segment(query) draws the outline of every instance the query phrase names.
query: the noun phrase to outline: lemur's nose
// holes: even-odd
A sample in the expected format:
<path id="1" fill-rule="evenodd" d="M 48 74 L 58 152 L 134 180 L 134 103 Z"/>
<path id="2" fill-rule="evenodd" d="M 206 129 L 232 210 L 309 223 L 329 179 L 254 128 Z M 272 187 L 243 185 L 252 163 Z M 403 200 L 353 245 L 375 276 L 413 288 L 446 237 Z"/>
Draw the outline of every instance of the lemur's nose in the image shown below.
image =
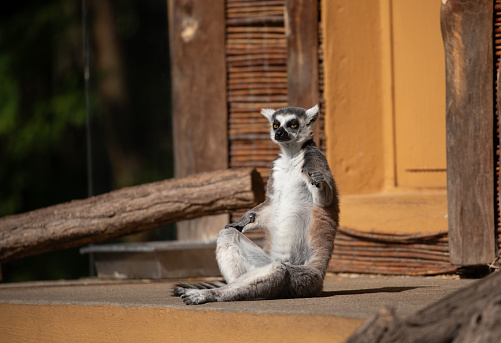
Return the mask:
<path id="1" fill-rule="evenodd" d="M 275 135 L 275 139 L 278 141 L 284 141 L 289 139 L 288 133 L 286 131 L 283 127 L 281 127 L 276 131 Z"/>

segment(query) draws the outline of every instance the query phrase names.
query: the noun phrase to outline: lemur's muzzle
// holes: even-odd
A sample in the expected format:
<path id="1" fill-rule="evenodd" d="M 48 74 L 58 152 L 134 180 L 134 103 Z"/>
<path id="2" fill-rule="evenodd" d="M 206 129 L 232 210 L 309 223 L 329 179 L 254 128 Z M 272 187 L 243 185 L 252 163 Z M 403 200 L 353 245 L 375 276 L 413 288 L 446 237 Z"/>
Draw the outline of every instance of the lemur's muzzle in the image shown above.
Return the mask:
<path id="1" fill-rule="evenodd" d="M 283 127 L 280 127 L 275 133 L 275 140 L 279 142 L 284 142 L 290 140 L 289 134 L 287 132 Z"/>

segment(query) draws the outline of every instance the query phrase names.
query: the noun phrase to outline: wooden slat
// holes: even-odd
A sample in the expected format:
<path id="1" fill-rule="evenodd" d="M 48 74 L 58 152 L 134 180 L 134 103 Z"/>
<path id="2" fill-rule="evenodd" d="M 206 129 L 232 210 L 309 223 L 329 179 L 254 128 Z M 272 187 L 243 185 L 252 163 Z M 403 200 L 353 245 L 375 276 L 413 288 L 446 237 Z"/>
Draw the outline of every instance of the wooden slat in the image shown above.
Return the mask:
<path id="1" fill-rule="evenodd" d="M 495 257 L 494 195 L 493 136 L 493 74 L 493 2 L 489 0 L 471 1 L 450 0 L 441 4 L 441 21 L 446 60 L 446 94 L 447 170 L 448 209 L 451 262 L 456 265 L 467 266 L 491 263 Z"/>

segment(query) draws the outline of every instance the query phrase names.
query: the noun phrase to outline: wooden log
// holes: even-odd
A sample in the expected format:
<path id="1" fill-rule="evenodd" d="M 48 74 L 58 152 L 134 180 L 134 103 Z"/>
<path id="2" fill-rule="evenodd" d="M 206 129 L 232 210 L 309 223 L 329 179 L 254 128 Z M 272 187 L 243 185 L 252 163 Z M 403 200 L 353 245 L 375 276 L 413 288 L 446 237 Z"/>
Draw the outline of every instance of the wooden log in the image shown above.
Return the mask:
<path id="1" fill-rule="evenodd" d="M 234 210 L 252 207 L 264 200 L 264 189 L 261 177 L 255 169 L 244 169 L 234 170 L 231 169 L 199 174 L 184 178 L 166 180 L 118 190 L 86 199 L 77 200 L 21 214 L 0 218 L 0 262 L 5 262 L 53 250 L 84 245 L 143 231 L 181 220 L 229 212 Z"/>
<path id="2" fill-rule="evenodd" d="M 441 14 L 441 23 L 446 62 L 446 127 L 447 149 L 447 182 L 449 233 L 449 240 L 452 265 L 471 266 L 491 263 L 496 258 L 494 194 L 494 162 L 493 143 L 494 104 L 493 93 L 494 76 L 493 67 L 494 63 L 493 50 L 493 1 L 483 0 L 474 2 L 462 0 L 442 1 Z"/>
<path id="3" fill-rule="evenodd" d="M 372 317 L 348 339 L 345 343 L 354 343 L 369 342 L 374 343 L 407 342 L 498 342 L 501 335 L 501 326 L 499 326 L 499 317 L 501 313 L 501 273 L 498 272 L 471 285 L 404 319 L 399 319 L 391 309 L 382 309 Z"/>

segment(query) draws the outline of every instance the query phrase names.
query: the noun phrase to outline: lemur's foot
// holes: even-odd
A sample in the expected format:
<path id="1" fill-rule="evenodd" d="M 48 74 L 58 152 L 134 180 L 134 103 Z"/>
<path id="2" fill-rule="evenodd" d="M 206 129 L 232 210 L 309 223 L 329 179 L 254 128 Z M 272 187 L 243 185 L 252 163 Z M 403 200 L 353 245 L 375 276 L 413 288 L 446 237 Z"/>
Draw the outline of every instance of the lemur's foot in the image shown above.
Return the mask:
<path id="1" fill-rule="evenodd" d="M 311 184 L 317 186 L 315 187 L 319 188 L 321 184 L 325 180 L 323 175 L 321 172 L 317 171 L 311 171 L 307 173 L 309 174 Z"/>
<path id="2" fill-rule="evenodd" d="M 178 286 L 173 289 L 173 294 L 176 296 L 180 296 L 184 294 L 185 294 L 186 289 L 184 287 Z"/>
<path id="3" fill-rule="evenodd" d="M 207 302 L 208 302 L 206 290 L 198 290 L 188 289 L 190 290 L 185 290 L 185 292 L 181 297 L 183 301 L 186 305 L 196 305 L 203 304 Z"/>

